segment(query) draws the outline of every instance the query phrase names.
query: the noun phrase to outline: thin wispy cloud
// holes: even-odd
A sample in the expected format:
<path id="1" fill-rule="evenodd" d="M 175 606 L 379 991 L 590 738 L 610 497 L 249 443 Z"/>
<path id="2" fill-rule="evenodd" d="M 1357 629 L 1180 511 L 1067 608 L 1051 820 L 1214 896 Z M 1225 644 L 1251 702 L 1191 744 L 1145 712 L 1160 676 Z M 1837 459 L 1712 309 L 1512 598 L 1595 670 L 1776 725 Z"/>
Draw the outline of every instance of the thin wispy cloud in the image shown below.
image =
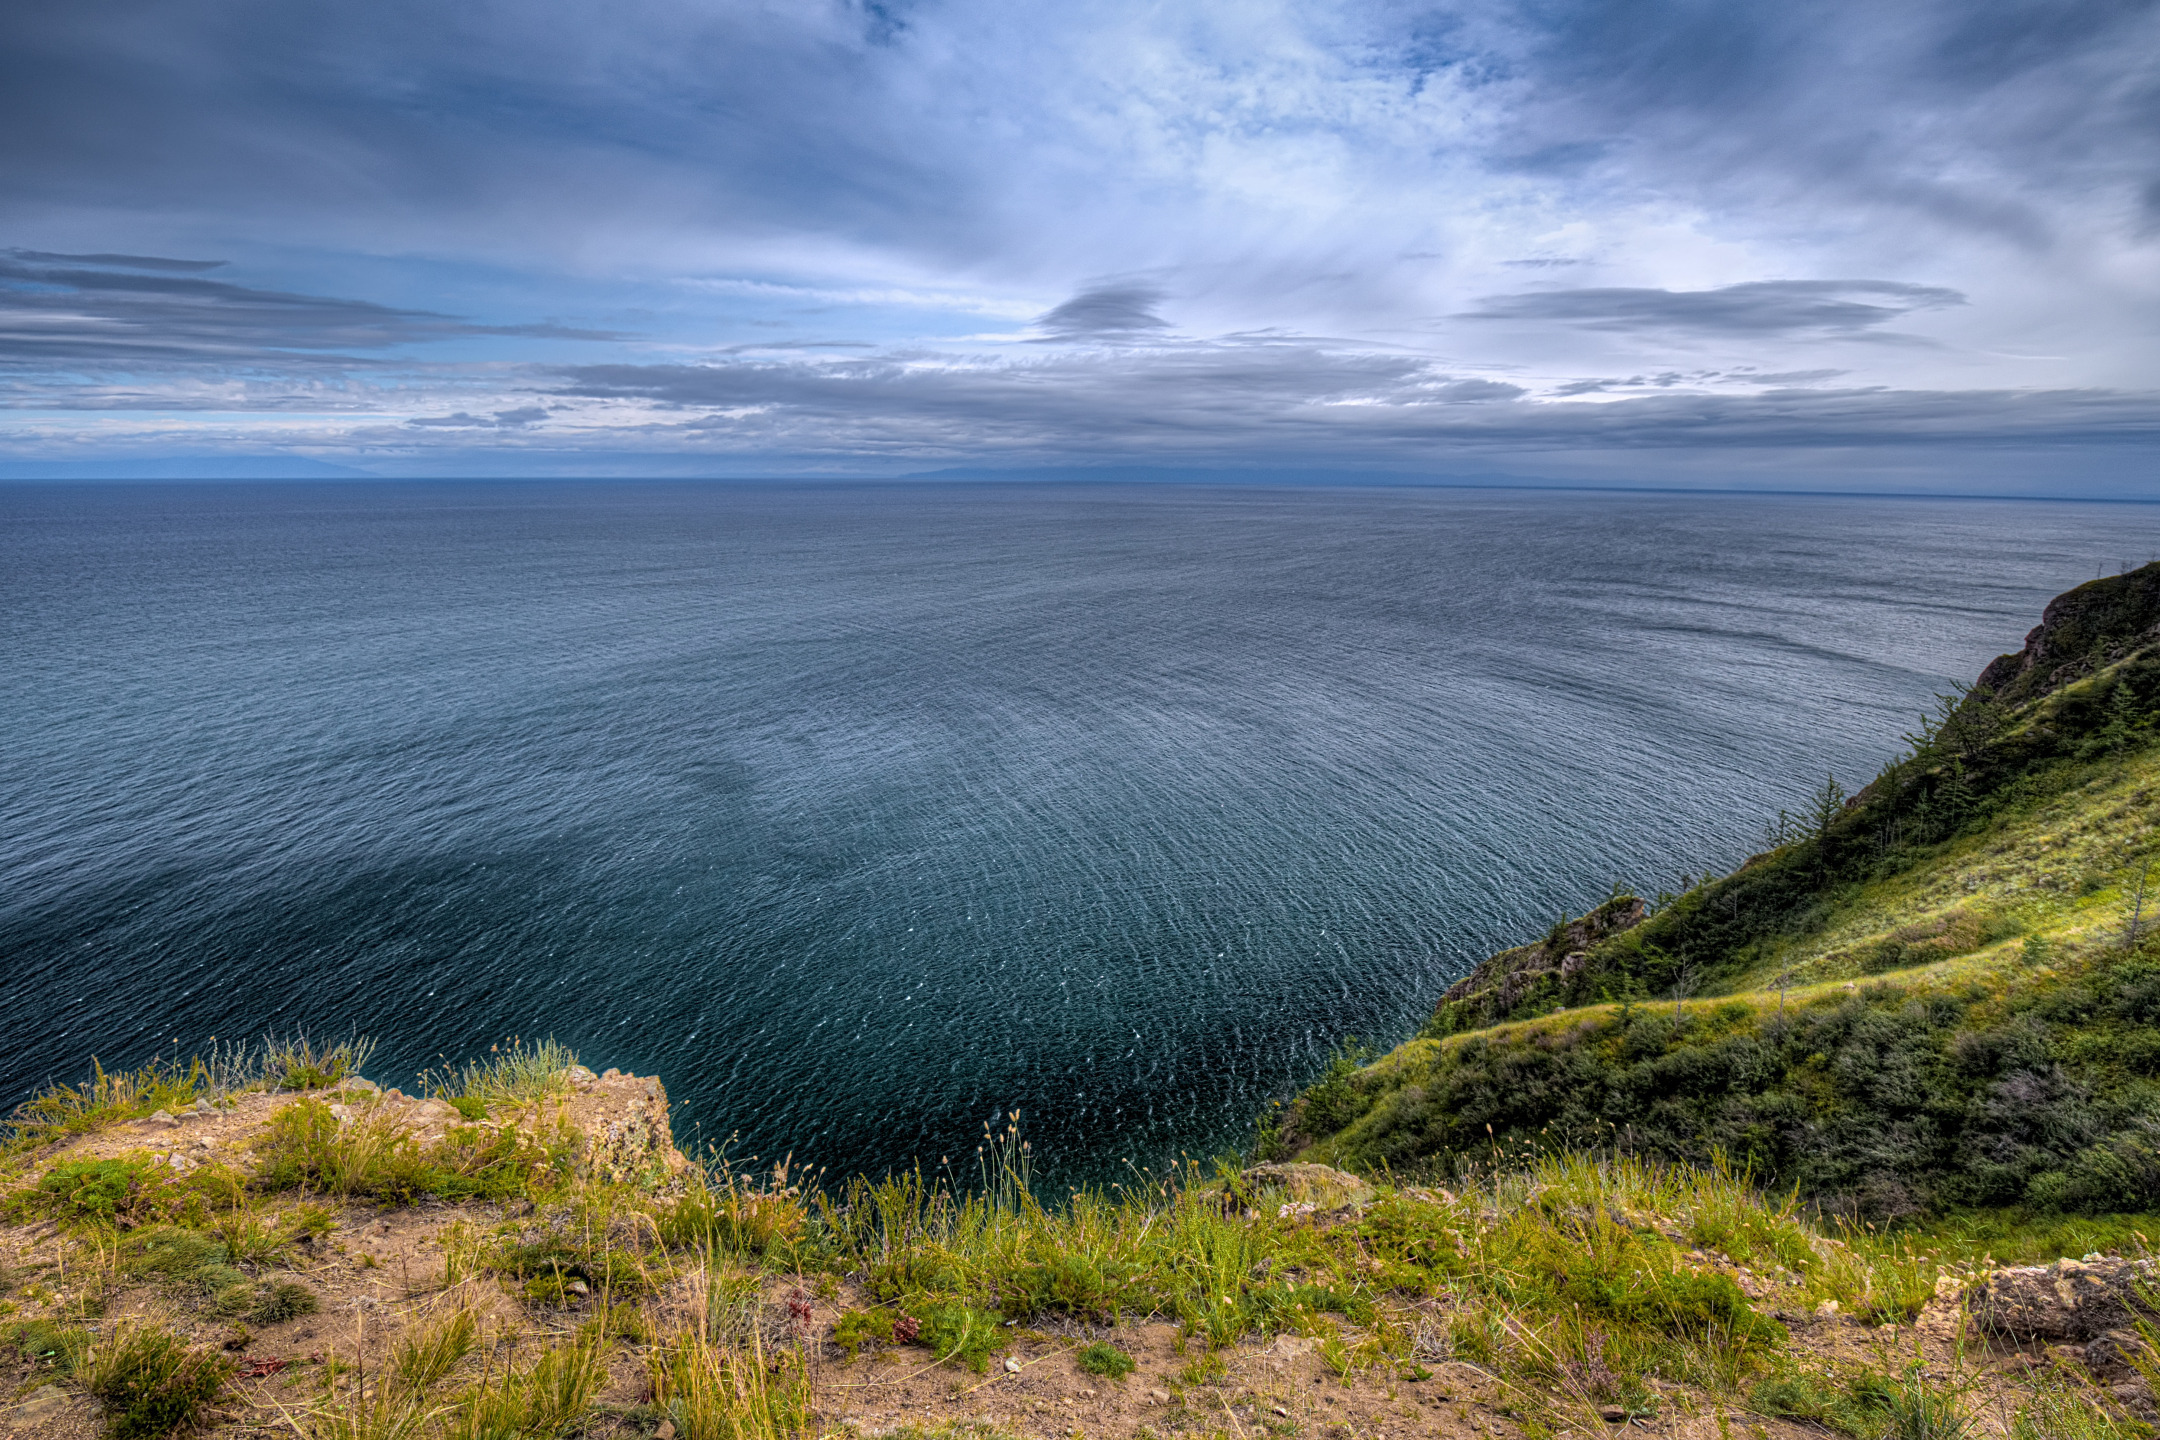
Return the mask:
<path id="1" fill-rule="evenodd" d="M 60 365 L 120 368 L 198 363 L 289 365 L 296 353 L 370 351 L 454 338 L 484 336 L 566 339 L 614 339 L 615 335 L 542 324 L 480 325 L 436 312 L 395 308 L 370 302 L 259 289 L 194 275 L 224 262 L 186 262 L 117 255 L 71 256 L 14 251 L 0 257 L 0 366 Z"/>
<path id="2" fill-rule="evenodd" d="M 1965 297 L 1953 289 L 1886 281 L 1753 281 L 1698 292 L 1616 287 L 1556 290 L 1487 297 L 1462 317 L 1475 320 L 1548 321 L 1616 332 L 1645 331 L 1690 332 L 1737 336 L 1852 335 L 1896 320 L 1916 310 L 1965 304 Z"/>

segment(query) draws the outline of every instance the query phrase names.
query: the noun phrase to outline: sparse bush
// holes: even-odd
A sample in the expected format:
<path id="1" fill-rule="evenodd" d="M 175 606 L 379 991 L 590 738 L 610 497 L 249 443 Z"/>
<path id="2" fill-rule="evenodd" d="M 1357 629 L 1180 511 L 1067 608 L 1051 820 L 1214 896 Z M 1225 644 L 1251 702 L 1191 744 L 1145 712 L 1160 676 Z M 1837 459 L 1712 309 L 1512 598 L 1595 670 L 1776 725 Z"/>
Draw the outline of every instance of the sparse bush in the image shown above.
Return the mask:
<path id="1" fill-rule="evenodd" d="M 119 1252 L 124 1271 L 150 1278 L 171 1289 L 220 1298 L 225 1313 L 240 1313 L 253 1305 L 252 1289 L 248 1277 L 231 1263 L 230 1252 L 217 1236 L 173 1226 L 160 1226 L 131 1235 Z"/>
<path id="2" fill-rule="evenodd" d="M 1006 1346 L 999 1317 L 959 1301 L 950 1301 L 911 1307 L 910 1313 L 920 1326 L 916 1343 L 932 1351 L 940 1361 L 961 1363 L 978 1372 L 984 1371 L 990 1358 Z"/>
<path id="3" fill-rule="evenodd" d="M 1121 1380 L 1136 1368 L 1136 1361 L 1125 1351 L 1105 1341 L 1096 1341 L 1083 1348 L 1077 1355 L 1077 1364 L 1087 1373 L 1114 1380 Z"/>
<path id="4" fill-rule="evenodd" d="M 579 1064 L 575 1052 L 551 1038 L 531 1043 L 514 1037 L 509 1041 L 492 1047 L 486 1059 L 427 1073 L 422 1079 L 431 1092 L 452 1100 L 477 1101 L 483 1108 L 490 1104 L 519 1104 L 553 1095 L 568 1094 L 571 1070 Z"/>
<path id="5" fill-rule="evenodd" d="M 72 1375 L 87 1355 L 92 1339 L 87 1330 L 42 1319 L 23 1322 L 13 1326 L 6 1332 L 8 1343 L 35 1368 L 64 1375 Z"/>
<path id="6" fill-rule="evenodd" d="M 44 1212 L 62 1217 L 121 1223 L 132 1221 L 142 1211 L 151 1180 L 151 1168 L 146 1162 L 123 1159 L 72 1161 L 55 1167 L 41 1179 L 35 1195 Z"/>
<path id="7" fill-rule="evenodd" d="M 768 1354 L 754 1347 L 735 1351 L 722 1350 L 699 1337 L 685 1334 L 652 1351 L 648 1357 L 654 1399 L 663 1413 L 672 1419 L 682 1440 L 772 1440 L 811 1432 L 811 1388 L 799 1355 L 792 1352 Z"/>
<path id="8" fill-rule="evenodd" d="M 492 1134 L 456 1126 L 438 1143 L 424 1147 L 400 1122 L 398 1114 L 378 1100 L 366 1102 L 342 1125 L 322 1101 L 302 1098 L 275 1112 L 258 1141 L 257 1183 L 271 1191 L 303 1187 L 345 1198 L 364 1198 L 390 1204 L 409 1204 L 422 1197 L 505 1199 L 525 1192 L 536 1183 L 567 1172 L 573 1138 L 563 1130 L 543 1142 L 509 1126 Z"/>
<path id="9" fill-rule="evenodd" d="M 321 1308 L 320 1298 L 308 1287 L 295 1281 L 277 1280 L 262 1287 L 248 1316 L 257 1325 L 272 1325 L 319 1312 Z"/>
<path id="10" fill-rule="evenodd" d="M 157 1440 L 194 1425 L 223 1397 L 233 1362 L 214 1352 L 190 1348 L 168 1331 L 146 1326 L 123 1328 L 89 1348 L 80 1372 L 86 1387 L 107 1409 L 109 1440 Z"/>
<path id="11" fill-rule="evenodd" d="M 865 1345 L 892 1344 L 895 1338 L 894 1315 L 890 1311 L 879 1309 L 855 1309 L 842 1314 L 834 1323 L 833 1339 L 851 1359 L 856 1357 Z"/>

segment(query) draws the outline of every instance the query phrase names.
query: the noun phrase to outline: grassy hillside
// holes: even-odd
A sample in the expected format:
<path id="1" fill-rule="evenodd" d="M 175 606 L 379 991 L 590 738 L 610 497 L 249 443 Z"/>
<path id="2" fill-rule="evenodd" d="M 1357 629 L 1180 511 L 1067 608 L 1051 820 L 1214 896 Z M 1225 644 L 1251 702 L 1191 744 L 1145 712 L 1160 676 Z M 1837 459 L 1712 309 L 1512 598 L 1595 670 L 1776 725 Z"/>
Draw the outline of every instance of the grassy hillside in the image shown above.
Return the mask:
<path id="1" fill-rule="evenodd" d="M 1266 1149 L 1368 1170 L 1442 1174 L 1520 1150 L 1619 1145 L 1651 1156 L 1702 1163 L 1721 1156 L 1837 1210 L 1882 1219 L 1953 1207 L 2014 1205 L 2086 1213 L 2160 1208 L 2160 925 L 2160 874 L 2132 935 L 2148 864 L 2155 858 L 2156 707 L 2160 707 L 2160 565 L 2059 596 L 2023 651 L 1996 661 L 1973 688 L 1946 698 L 1909 738 L 1910 749 L 1852 799 L 1828 781 L 1809 815 L 1778 818 L 1770 851 L 1645 907 L 1623 895 L 1535 943 L 1496 957 L 1450 992 L 1420 1036 L 1369 1066 L 1346 1057 L 1268 1127 Z"/>

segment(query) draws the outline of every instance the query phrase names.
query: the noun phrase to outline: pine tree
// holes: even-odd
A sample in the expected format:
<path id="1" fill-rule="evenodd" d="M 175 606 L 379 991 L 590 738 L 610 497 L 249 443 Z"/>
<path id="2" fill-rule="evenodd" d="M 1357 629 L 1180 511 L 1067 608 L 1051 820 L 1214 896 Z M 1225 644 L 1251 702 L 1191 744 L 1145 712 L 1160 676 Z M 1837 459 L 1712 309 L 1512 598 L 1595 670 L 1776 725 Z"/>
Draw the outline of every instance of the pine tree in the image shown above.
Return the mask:
<path id="1" fill-rule="evenodd" d="M 1976 805 L 1976 797 L 1967 779 L 1962 761 L 1953 761 L 1948 778 L 1939 787 L 1940 807 L 1947 833 L 1953 836 L 1971 815 Z"/>
<path id="2" fill-rule="evenodd" d="M 1832 774 L 1826 776 L 1825 785 L 1811 795 L 1809 817 L 1811 835 L 1819 840 L 1826 835 L 1830 827 L 1842 813 L 1848 796 Z"/>
<path id="3" fill-rule="evenodd" d="M 2105 712 L 2106 718 L 2097 737 L 2105 750 L 2116 753 L 2124 752 L 2132 746 L 2140 717 L 2135 697 L 2127 680 L 2118 679 L 2113 687 Z"/>

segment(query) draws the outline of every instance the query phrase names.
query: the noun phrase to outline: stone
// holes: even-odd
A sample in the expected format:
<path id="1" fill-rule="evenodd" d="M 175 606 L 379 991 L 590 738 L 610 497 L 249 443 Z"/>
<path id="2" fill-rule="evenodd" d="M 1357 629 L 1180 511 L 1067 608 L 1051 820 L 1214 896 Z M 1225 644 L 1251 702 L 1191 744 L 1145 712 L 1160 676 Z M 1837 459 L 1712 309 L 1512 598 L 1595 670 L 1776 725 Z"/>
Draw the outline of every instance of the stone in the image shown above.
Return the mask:
<path id="1" fill-rule="evenodd" d="M 339 1088 L 346 1090 L 355 1090 L 370 1094 L 378 1094 L 382 1093 L 378 1085 L 361 1077 L 354 1076 L 343 1081 Z"/>
<path id="2" fill-rule="evenodd" d="M 2100 1258 L 2089 1262 L 2065 1258 L 2047 1266 L 2013 1267 L 1997 1271 L 1972 1294 L 1972 1316 L 1984 1331 L 2015 1340 L 2088 1341 L 2113 1330 L 2131 1330 L 2150 1310 L 2140 1299 L 2140 1285 L 2153 1282 L 2153 1262 Z"/>
<path id="3" fill-rule="evenodd" d="M 1311 1211 L 1335 1210 L 1369 1202 L 1377 1193 L 1361 1178 L 1326 1165 L 1298 1162 L 1257 1165 L 1239 1176 L 1239 1185 L 1248 1192 L 1267 1191 L 1280 1192 L 1286 1204 L 1311 1207 Z"/>
<path id="4" fill-rule="evenodd" d="M 2081 1358 L 2085 1366 L 2104 1382 L 2113 1384 L 2137 1381 L 2142 1376 L 2133 1360 L 2144 1358 L 2145 1346 L 2142 1336 L 2132 1330 L 2114 1329 L 2105 1332 L 2084 1345 Z"/>
<path id="5" fill-rule="evenodd" d="M 665 1089 L 654 1079 L 619 1074 L 611 1081 L 595 1076 L 570 1099 L 567 1116 L 580 1133 L 578 1164 L 587 1173 L 616 1182 L 665 1181 L 685 1170 L 689 1164 L 673 1144 Z"/>
<path id="6" fill-rule="evenodd" d="M 70 1399 L 68 1392 L 53 1384 L 46 1384 L 33 1391 L 24 1399 L 0 1413 L 8 1422 L 29 1424 L 40 1426 L 57 1418 L 60 1413 L 68 1407 Z M 38 1430 L 34 1429 L 24 1433 L 35 1434 Z"/>
<path id="7" fill-rule="evenodd" d="M 1826 1318 L 1837 1316 L 1840 1312 L 1839 1303 L 1834 1299 L 1825 1299 L 1816 1307 L 1815 1315 Z"/>
<path id="8" fill-rule="evenodd" d="M 1153 1402 L 1159 1405 L 1167 1405 L 1170 1401 L 1170 1396 L 1166 1391 L 1159 1388 L 1149 1389 L 1148 1395 Z"/>
<path id="9" fill-rule="evenodd" d="M 675 1440 L 677 1432 L 672 1420 L 663 1420 L 659 1426 L 654 1432 L 653 1440 Z"/>
<path id="10" fill-rule="evenodd" d="M 1628 1413 L 1624 1408 L 1616 1405 L 1608 1405 L 1600 1408 L 1599 1413 L 1601 1419 L 1610 1424 L 1622 1424 L 1629 1418 Z"/>
<path id="11" fill-rule="evenodd" d="M 1016 1357 L 1006 1356 L 1003 1363 L 1005 1369 L 1008 1373 L 1019 1374 L 1023 1368 L 1022 1364 Z"/>
<path id="12" fill-rule="evenodd" d="M 172 1113 L 166 1110 L 160 1109 L 149 1116 L 146 1123 L 165 1125 L 173 1125 L 178 1123 Z"/>
<path id="13" fill-rule="evenodd" d="M 2136 1418 L 2149 1424 L 2160 1418 L 2160 1407 L 2156 1407 L 2150 1388 L 2142 1382 L 2130 1381 L 2108 1386 L 2109 1393 Z"/>

